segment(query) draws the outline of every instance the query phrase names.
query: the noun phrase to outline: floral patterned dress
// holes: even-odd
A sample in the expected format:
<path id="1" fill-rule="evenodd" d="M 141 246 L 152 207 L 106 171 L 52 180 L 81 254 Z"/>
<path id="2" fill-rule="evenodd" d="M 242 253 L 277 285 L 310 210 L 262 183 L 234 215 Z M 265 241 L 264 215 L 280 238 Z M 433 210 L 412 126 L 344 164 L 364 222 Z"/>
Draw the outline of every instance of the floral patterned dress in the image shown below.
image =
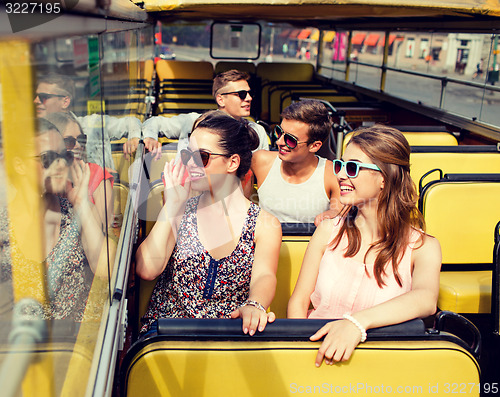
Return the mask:
<path id="1" fill-rule="evenodd" d="M 80 226 L 68 199 L 59 197 L 61 215 L 60 232 L 57 242 L 45 260 L 45 280 L 48 293 L 47 302 L 44 307 L 44 318 L 49 319 L 71 319 L 78 322 L 82 321 L 93 277 L 93 274 L 88 263 L 81 241 Z M 14 263 L 23 264 L 24 268 L 23 275 L 30 276 L 30 269 L 36 269 L 39 265 L 34 261 L 27 259 L 14 241 L 9 241 L 6 233 L 9 229 L 7 211 L 2 208 L 0 220 L 3 239 L 1 261 L 0 265 L 2 269 L 0 273 L 3 282 L 12 278 L 11 268 L 12 258 Z M 22 281 L 24 286 L 31 285 L 33 298 L 41 301 L 43 297 L 38 295 L 43 288 L 40 284 L 42 280 L 32 280 Z"/>
<path id="2" fill-rule="evenodd" d="M 231 254 L 218 260 L 214 259 L 199 240 L 197 221 L 197 209 L 200 196 L 189 199 L 179 229 L 177 242 L 166 268 L 160 276 L 154 289 L 147 312 L 142 319 L 141 333 L 145 333 L 158 318 L 172 317 L 179 318 L 226 318 L 243 302 L 248 298 L 255 247 L 254 237 L 256 220 L 260 211 L 259 207 L 253 203 L 250 204 L 239 241 Z"/>

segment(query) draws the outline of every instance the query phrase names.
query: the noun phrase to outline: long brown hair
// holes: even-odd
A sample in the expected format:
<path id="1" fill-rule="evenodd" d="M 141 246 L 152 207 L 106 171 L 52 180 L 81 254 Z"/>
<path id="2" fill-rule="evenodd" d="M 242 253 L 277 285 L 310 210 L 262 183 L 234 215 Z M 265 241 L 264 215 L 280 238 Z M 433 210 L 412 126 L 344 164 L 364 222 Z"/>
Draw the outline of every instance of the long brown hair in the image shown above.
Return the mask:
<path id="1" fill-rule="evenodd" d="M 354 133 L 348 145 L 355 144 L 380 168 L 384 179 L 384 186 L 380 194 L 377 211 L 377 224 L 381 238 L 372 244 L 365 255 L 364 262 L 368 253 L 373 249 L 378 251 L 374 266 L 374 274 L 378 285 L 381 289 L 385 284 L 383 279 L 386 274 L 385 269 L 391 263 L 396 281 L 402 287 L 402 283 L 398 270 L 398 266 L 409 243 L 412 228 L 419 230 L 421 234 L 419 239 L 421 244 L 425 225 L 423 217 L 416 207 L 418 197 L 415 185 L 410 176 L 410 147 L 408 142 L 401 132 L 394 128 L 381 125 L 376 125 L 371 127 L 359 129 Z M 357 208 L 353 206 L 347 214 L 338 234 L 329 245 L 330 249 L 335 249 L 346 232 L 348 240 L 348 246 L 344 257 L 354 257 L 361 247 L 361 234 L 354 221 L 357 214 Z"/>

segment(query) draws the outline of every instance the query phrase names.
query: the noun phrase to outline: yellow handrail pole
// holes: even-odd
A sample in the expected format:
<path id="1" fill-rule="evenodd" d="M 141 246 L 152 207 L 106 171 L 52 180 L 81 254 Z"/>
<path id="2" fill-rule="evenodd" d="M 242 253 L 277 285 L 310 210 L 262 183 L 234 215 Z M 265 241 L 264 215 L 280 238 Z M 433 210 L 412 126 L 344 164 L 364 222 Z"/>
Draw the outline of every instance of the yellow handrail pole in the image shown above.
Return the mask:
<path id="1" fill-rule="evenodd" d="M 41 201 L 38 166 L 35 160 L 35 119 L 34 115 L 32 70 L 30 63 L 30 44 L 25 41 L 7 41 L 0 46 L 0 72 L 2 115 L 2 133 L 7 192 L 8 211 L 10 224 L 10 238 L 11 246 L 18 254 L 11 257 L 13 293 L 15 303 L 24 298 L 31 298 L 44 305 L 46 301 L 45 268 L 44 264 Z M 50 357 L 31 365 L 25 376 L 22 387 L 24 395 L 53 395 L 53 366 Z"/>
<path id="2" fill-rule="evenodd" d="M 350 67 L 350 55 L 352 51 L 352 30 L 350 30 L 348 34 L 348 41 L 346 57 L 346 62 L 345 77 L 345 81 L 349 81 Z"/>
<path id="3" fill-rule="evenodd" d="M 387 72 L 386 68 L 388 60 L 389 46 L 389 35 L 390 37 L 389 31 L 385 31 L 385 36 L 384 51 L 383 55 L 382 70 L 380 84 L 380 88 L 381 92 L 385 92 L 385 85 L 387 76 Z"/>

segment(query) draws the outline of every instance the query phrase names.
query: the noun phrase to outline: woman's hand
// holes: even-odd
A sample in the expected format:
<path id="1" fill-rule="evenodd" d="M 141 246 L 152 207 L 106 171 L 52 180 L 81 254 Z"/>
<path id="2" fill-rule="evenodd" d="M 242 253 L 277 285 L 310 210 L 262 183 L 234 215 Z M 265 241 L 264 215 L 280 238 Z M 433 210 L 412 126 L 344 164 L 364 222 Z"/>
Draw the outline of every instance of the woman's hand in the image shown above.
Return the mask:
<path id="1" fill-rule="evenodd" d="M 276 317 L 272 311 L 268 313 L 263 311 L 256 307 L 249 305 L 245 306 L 241 306 L 235 310 L 231 314 L 231 318 L 242 318 L 242 327 L 244 333 L 253 336 L 257 330 L 261 333 L 265 328 L 268 323 L 273 323 Z"/>
<path id="2" fill-rule="evenodd" d="M 72 185 L 68 180 L 67 189 L 67 197 L 75 209 L 78 209 L 81 205 L 81 204 L 89 201 L 89 189 L 88 189 L 90 178 L 90 169 L 88 165 L 81 160 L 76 160 L 76 158 L 70 168 L 71 177 L 73 182 Z"/>
<path id="3" fill-rule="evenodd" d="M 310 341 L 316 341 L 325 336 L 323 342 L 318 351 L 315 363 L 319 368 L 324 357 L 326 364 L 331 365 L 335 362 L 344 361 L 348 361 L 355 348 L 361 341 L 361 332 L 351 321 L 345 320 L 336 320 L 326 324 L 319 330 L 315 334 L 310 337 Z"/>
<path id="4" fill-rule="evenodd" d="M 165 204 L 169 218 L 172 219 L 183 215 L 184 210 L 184 206 L 190 195 L 191 191 L 191 181 L 189 175 L 185 180 L 183 185 L 182 183 L 184 175 L 186 171 L 186 167 L 180 160 L 175 164 L 175 159 L 165 164 L 162 176 L 164 184 L 164 192 Z"/>

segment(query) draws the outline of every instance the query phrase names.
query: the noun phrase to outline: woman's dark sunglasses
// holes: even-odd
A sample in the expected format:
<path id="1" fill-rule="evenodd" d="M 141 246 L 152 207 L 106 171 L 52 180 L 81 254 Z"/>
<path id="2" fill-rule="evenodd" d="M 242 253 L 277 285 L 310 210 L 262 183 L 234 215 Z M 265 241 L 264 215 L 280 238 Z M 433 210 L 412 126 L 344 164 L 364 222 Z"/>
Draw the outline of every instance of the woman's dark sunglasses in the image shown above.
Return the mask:
<path id="1" fill-rule="evenodd" d="M 66 150 L 59 152 L 54 151 L 50 150 L 49 151 L 43 152 L 38 156 L 37 156 L 40 160 L 44 168 L 48 169 L 53 162 L 59 158 L 64 159 L 68 165 L 68 166 L 72 165 L 74 160 L 74 156 L 73 152 Z"/>
<path id="2" fill-rule="evenodd" d="M 56 97 L 60 97 L 62 98 L 68 96 L 66 95 L 55 94 L 41 93 L 37 93 L 35 98 L 38 97 L 40 101 L 40 102 L 45 103 L 48 99 Z"/>
<path id="3" fill-rule="evenodd" d="M 87 140 L 87 136 L 85 134 L 81 134 L 76 138 L 72 137 L 74 136 L 70 136 L 64 137 L 64 139 L 65 145 L 67 150 L 72 150 L 75 146 L 77 141 L 81 146 L 87 145 L 86 144 Z"/>
<path id="4" fill-rule="evenodd" d="M 299 143 L 308 143 L 308 141 L 298 141 L 298 139 L 293 135 L 284 131 L 280 125 L 276 125 L 274 131 L 274 133 L 277 141 L 283 134 L 285 145 L 290 149 L 295 149 Z"/>
<path id="5" fill-rule="evenodd" d="M 345 166 L 345 171 L 346 175 L 350 178 L 355 178 L 358 176 L 360 168 L 373 169 L 371 170 L 381 171 L 377 165 L 373 164 L 363 163 L 355 161 L 347 161 L 345 162 L 341 160 L 335 159 L 337 160 L 333 160 L 333 165 L 334 175 L 338 175 Z"/>
<path id="6" fill-rule="evenodd" d="M 253 96 L 251 90 L 240 90 L 238 91 L 223 93 L 219 94 L 221 95 L 225 95 L 234 94 L 238 95 L 241 100 L 245 100 L 248 94 L 251 98 Z"/>
<path id="7" fill-rule="evenodd" d="M 196 166 L 202 167 L 206 167 L 208 164 L 211 156 L 221 156 L 230 157 L 226 154 L 214 153 L 203 150 L 192 151 L 187 149 L 184 149 L 180 151 L 181 156 L 181 160 L 184 165 L 187 165 L 190 159 L 192 158 Z"/>

